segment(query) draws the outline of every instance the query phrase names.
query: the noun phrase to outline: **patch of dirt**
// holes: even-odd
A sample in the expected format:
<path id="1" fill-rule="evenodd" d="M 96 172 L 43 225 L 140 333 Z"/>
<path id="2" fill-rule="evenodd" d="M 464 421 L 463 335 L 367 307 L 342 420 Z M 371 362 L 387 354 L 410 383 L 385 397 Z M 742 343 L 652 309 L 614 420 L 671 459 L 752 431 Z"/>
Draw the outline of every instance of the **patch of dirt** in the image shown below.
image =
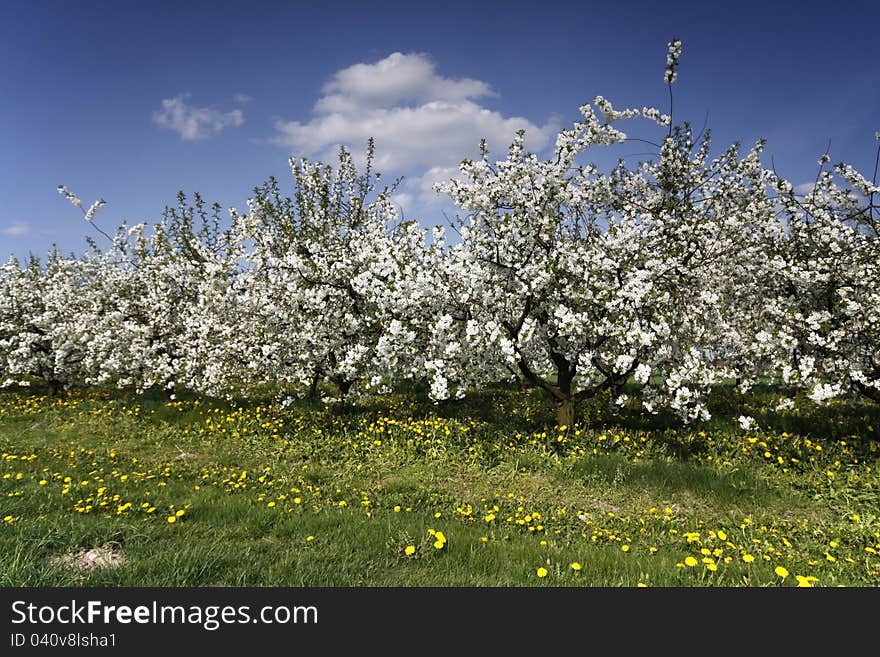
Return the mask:
<path id="1" fill-rule="evenodd" d="M 103 546 L 80 551 L 74 554 L 57 555 L 49 559 L 50 565 L 60 566 L 79 573 L 88 573 L 99 568 L 116 567 L 123 564 L 126 560 L 123 553 L 111 547 Z"/>
<path id="2" fill-rule="evenodd" d="M 607 512 L 610 511 L 614 513 L 620 513 L 620 507 L 603 500 L 598 500 L 593 503 L 593 507 L 598 510 Z"/>

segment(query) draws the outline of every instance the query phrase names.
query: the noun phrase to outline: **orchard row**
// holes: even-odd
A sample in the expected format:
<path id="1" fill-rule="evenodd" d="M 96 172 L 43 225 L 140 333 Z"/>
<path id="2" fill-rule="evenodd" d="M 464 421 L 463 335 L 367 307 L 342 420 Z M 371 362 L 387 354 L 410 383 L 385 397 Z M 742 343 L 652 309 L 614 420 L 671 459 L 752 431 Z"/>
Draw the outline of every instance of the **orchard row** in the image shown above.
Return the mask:
<path id="1" fill-rule="evenodd" d="M 293 194 L 286 197 L 273 177 L 255 190 L 245 214 L 232 209 L 228 221 L 196 195 L 193 206 L 184 196 L 153 225 L 121 226 L 102 249 L 92 240 L 85 255 L 11 260 L 0 268 L 0 382 L 8 385 L 40 379 L 56 389 L 78 384 L 193 391 L 237 397 L 265 385 L 342 399 L 413 380 L 424 382 L 434 400 L 463 396 L 468 390 L 512 378 L 543 389 L 556 401 L 558 424 L 572 424 L 580 401 L 607 391 L 620 404 L 633 394 L 648 412 L 670 407 L 685 420 L 707 419 L 706 396 L 714 385 L 734 378 L 743 391 L 760 379 L 791 395 L 804 392 L 817 402 L 856 393 L 880 402 L 880 186 L 845 163 L 832 167 L 823 155 L 815 183 L 806 194 L 762 164 L 763 142 L 742 153 L 738 143 L 712 157 L 708 132 L 698 136 L 655 108 L 617 110 L 602 96 L 580 108 L 581 119 L 558 134 L 553 154 L 547 160 L 527 151 L 520 132 L 503 160 L 492 161 L 484 144 L 479 159 L 463 161 L 458 177 L 434 187 L 461 208 L 455 219 L 433 229 L 400 218 L 393 200 L 394 185 L 379 188 L 370 141 L 365 173 L 359 172 L 349 151 L 341 149 L 336 167 L 292 157 Z M 658 134 L 656 155 L 634 166 L 623 161 L 606 172 L 588 162 L 592 151 L 628 140 L 618 124 L 637 119 L 650 122 Z M 665 82 L 676 81 L 680 42 L 671 42 Z M 83 212 L 91 225 L 103 200 Z M 62 186 L 58 190 L 79 207 L 81 201 Z"/>

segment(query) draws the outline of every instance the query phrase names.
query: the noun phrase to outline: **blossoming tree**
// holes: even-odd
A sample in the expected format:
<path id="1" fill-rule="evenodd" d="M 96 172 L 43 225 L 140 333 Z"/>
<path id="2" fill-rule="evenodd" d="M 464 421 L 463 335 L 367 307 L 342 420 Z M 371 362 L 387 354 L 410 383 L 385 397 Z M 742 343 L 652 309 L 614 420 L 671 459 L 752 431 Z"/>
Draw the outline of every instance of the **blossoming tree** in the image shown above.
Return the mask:
<path id="1" fill-rule="evenodd" d="M 546 391 L 556 403 L 557 424 L 572 425 L 582 400 L 607 392 L 617 404 L 628 404 L 630 395 L 651 413 L 666 405 L 686 420 L 708 418 L 706 395 L 721 379 L 737 379 L 742 392 L 763 377 L 792 392 L 803 388 L 817 403 L 853 391 L 880 403 L 880 231 L 876 166 L 872 181 L 844 163 L 827 172 L 823 156 L 817 181 L 807 195 L 796 195 L 794 185 L 762 165 L 763 141 L 742 154 L 739 143 L 713 155 L 709 131 L 698 134 L 654 108 L 618 110 L 600 95 L 580 108 L 581 119 L 560 133 L 547 160 L 525 150 L 524 132 L 514 136 L 505 159 L 492 162 L 485 142 L 479 158 L 462 162 L 459 177 L 435 186 L 463 210 L 451 224 L 458 240 L 438 225 L 431 236 L 418 222 L 401 220 L 392 198 L 397 184 L 379 188 L 369 141 L 364 174 L 358 172 L 352 154 L 342 147 L 336 167 L 291 157 L 294 195 L 284 197 L 274 177 L 255 190 L 246 214 L 231 210 L 231 225 L 224 230 L 216 204 L 210 212 L 197 194 L 191 206 L 182 194 L 160 221 L 106 233 L 93 220 L 104 199 L 83 210 L 81 201 L 62 185 L 58 190 L 110 244 L 102 251 L 93 240 L 81 258 L 51 252 L 44 265 L 34 257 L 23 266 L 14 258 L 0 268 L 0 381 L 5 385 L 42 378 L 53 391 L 78 383 L 174 391 L 181 388 L 234 397 L 271 385 L 304 395 L 328 388 L 337 409 L 351 395 L 412 379 L 426 380 L 432 400 L 463 396 L 467 390 L 513 377 Z M 630 141 L 619 122 L 643 120 L 657 133 L 654 156 L 636 164 L 623 159 L 605 172 L 588 160 L 597 147 L 613 147 Z M 664 78 L 671 96 L 681 54 L 681 42 L 669 42 Z"/>
<path id="2" fill-rule="evenodd" d="M 766 309 L 771 328 L 758 334 L 769 357 L 769 371 L 780 384 L 805 389 L 813 401 L 820 402 L 855 392 L 880 403 L 880 289 L 880 214 L 877 207 L 880 196 L 876 168 L 872 181 L 847 164 L 841 162 L 831 170 L 823 169 L 830 159 L 826 153 L 820 160 L 820 173 L 807 195 L 799 196 L 790 182 L 780 177 L 775 180 L 787 232 L 778 257 L 779 293 L 767 298 Z M 876 160 L 880 162 L 879 146 Z"/>
<path id="3" fill-rule="evenodd" d="M 94 267 L 88 261 L 64 256 L 57 249 L 50 252 L 44 264 L 34 255 L 23 265 L 13 257 L 0 270 L 0 382 L 5 386 L 16 384 L 29 385 L 33 379 L 42 379 L 53 395 L 83 379 L 85 372 L 84 358 L 86 343 L 76 326 L 76 321 L 87 309 L 87 302 L 81 291 L 91 288 L 95 272 Z"/>
<path id="4" fill-rule="evenodd" d="M 480 160 L 461 163 L 462 178 L 436 185 L 468 213 L 458 227 L 463 240 L 449 250 L 447 295 L 455 300 L 445 323 L 448 345 L 465 344 L 493 357 L 496 368 L 468 368 L 468 349 L 452 349 L 460 358 L 439 358 L 449 376 L 467 379 L 476 373 L 492 376 L 506 366 L 519 372 L 527 381 L 546 390 L 557 401 L 557 422 L 562 426 L 574 422 L 578 402 L 606 390 L 613 391 L 619 404 L 627 400 L 619 391 L 631 377 L 644 388 L 643 403 L 651 410 L 663 399 L 687 419 L 708 416 L 699 394 L 722 376 L 706 355 L 731 341 L 724 318 L 725 303 L 736 292 L 728 288 L 744 259 L 760 253 L 762 236 L 773 228 L 770 203 L 762 193 L 766 175 L 760 165 L 761 143 L 740 160 L 737 145 L 710 161 L 708 133 L 696 144 L 688 125 L 672 128 L 670 118 L 651 108 L 616 111 L 608 100 L 597 97 L 598 114 L 587 104 L 581 108 L 583 120 L 558 135 L 553 156 L 545 161 L 524 150 L 522 132 L 515 139 L 505 160 L 491 164 L 484 143 Z M 578 156 L 591 147 L 624 143 L 626 135 L 611 125 L 615 120 L 644 117 L 667 129 L 657 159 L 629 169 L 623 161 L 608 174 L 601 174 L 595 166 L 578 164 Z M 670 42 L 666 81 L 673 83 L 681 43 Z"/>
<path id="5" fill-rule="evenodd" d="M 404 365 L 404 354 L 413 354 L 417 335 L 406 325 L 415 299 L 425 298 L 431 287 L 420 264 L 425 231 L 414 222 L 400 223 L 392 201 L 393 185 L 376 191 L 378 175 L 372 173 L 373 143 L 368 144 L 366 172 L 359 175 L 350 151 L 340 148 L 338 167 L 290 158 L 296 187 L 293 198 L 283 197 L 274 178 L 258 188 L 249 203 L 249 214 L 235 216 L 245 238 L 254 244 L 248 254 L 247 295 L 252 301 L 251 325 L 260 338 L 259 351 L 251 349 L 262 371 L 277 381 L 295 384 L 314 393 L 322 379 L 335 387 L 332 397 L 338 409 L 350 393 L 387 384 Z"/>

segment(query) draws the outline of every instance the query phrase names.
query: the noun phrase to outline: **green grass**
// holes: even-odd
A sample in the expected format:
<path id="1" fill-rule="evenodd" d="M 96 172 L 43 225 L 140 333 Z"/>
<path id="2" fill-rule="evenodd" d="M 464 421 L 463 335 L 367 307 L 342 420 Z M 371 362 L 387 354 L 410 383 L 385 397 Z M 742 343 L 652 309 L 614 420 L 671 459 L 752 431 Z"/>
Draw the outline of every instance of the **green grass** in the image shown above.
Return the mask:
<path id="1" fill-rule="evenodd" d="M 436 407 L 415 393 L 362 401 L 338 417 L 307 403 L 284 409 L 264 400 L 236 404 L 191 396 L 170 403 L 158 396 L 111 391 L 77 391 L 52 399 L 35 388 L 0 392 L 0 586 L 637 586 L 793 586 L 806 581 L 816 586 L 875 586 L 880 584 L 880 413 L 875 405 L 836 403 L 822 408 L 801 400 L 793 411 L 776 412 L 773 390 L 757 390 L 744 401 L 722 389 L 713 400 L 714 419 L 702 425 L 682 426 L 670 417 L 644 417 L 634 411 L 612 411 L 604 398 L 583 409 L 583 422 L 559 432 L 540 393 L 499 389 Z M 125 556 L 123 564 L 84 572 L 58 565 L 57 557 L 101 546 Z M 741 413 L 755 416 L 761 429 L 745 432 L 734 421 Z M 447 539 L 436 548 L 437 531 Z"/>

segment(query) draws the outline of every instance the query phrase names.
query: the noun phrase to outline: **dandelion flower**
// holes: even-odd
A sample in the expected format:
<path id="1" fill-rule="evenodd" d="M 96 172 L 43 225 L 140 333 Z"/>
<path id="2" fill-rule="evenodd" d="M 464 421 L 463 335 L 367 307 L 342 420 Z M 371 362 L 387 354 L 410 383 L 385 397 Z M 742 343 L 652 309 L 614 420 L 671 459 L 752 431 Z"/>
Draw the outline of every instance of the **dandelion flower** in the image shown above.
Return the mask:
<path id="1" fill-rule="evenodd" d="M 576 571 L 580 571 L 582 568 L 581 564 L 578 562 L 572 562 L 570 566 L 572 570 Z"/>
<path id="2" fill-rule="evenodd" d="M 172 524 L 176 522 L 177 520 L 177 516 L 173 515 L 167 517 L 167 522 Z"/>
<path id="3" fill-rule="evenodd" d="M 781 566 L 777 566 L 776 568 L 775 566 L 774 572 L 780 577 L 784 578 L 788 576 L 789 572 L 785 567 Z"/>
<path id="4" fill-rule="evenodd" d="M 542 578 L 546 577 L 548 575 L 548 571 L 547 569 L 543 567 L 539 567 L 536 572 L 537 576 L 537 577 Z"/>
<path id="5" fill-rule="evenodd" d="M 416 549 L 413 545 L 407 545 L 404 551 L 406 555 L 407 556 L 411 556 L 415 553 Z"/>
<path id="6" fill-rule="evenodd" d="M 697 559 L 692 556 L 687 556 L 684 562 L 687 566 L 691 567 L 695 567 L 698 563 Z"/>

